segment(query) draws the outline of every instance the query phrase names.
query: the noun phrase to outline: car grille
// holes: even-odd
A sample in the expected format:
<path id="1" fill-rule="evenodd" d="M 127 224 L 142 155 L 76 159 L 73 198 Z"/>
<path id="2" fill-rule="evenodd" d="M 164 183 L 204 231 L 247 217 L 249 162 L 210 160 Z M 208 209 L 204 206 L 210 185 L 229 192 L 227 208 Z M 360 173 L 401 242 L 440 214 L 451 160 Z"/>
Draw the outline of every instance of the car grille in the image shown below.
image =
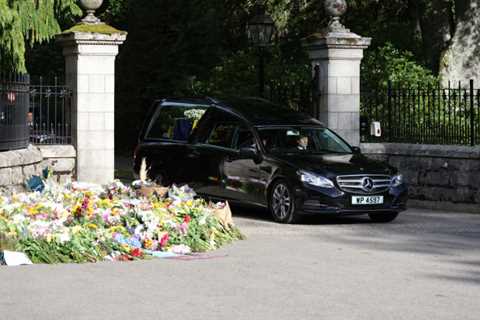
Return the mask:
<path id="1" fill-rule="evenodd" d="M 341 190 L 351 193 L 369 194 L 372 193 L 380 193 L 388 190 L 391 184 L 391 177 L 387 175 L 378 175 L 374 174 L 368 175 L 367 173 L 363 175 L 350 175 L 336 176 L 337 183 Z M 370 188 L 365 188 L 363 184 L 365 180 L 363 179 L 367 179 L 371 179 L 370 182 L 374 182 L 370 186 Z"/>

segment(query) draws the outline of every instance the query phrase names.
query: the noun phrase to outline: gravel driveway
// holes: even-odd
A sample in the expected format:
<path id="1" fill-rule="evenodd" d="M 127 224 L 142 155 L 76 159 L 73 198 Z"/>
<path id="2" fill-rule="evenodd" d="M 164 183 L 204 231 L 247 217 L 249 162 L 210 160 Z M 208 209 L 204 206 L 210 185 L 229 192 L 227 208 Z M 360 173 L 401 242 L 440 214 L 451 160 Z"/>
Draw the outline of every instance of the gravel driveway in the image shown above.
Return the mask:
<path id="1" fill-rule="evenodd" d="M 158 260 L 127 263 L 106 263 L 79 265 L 41 265 L 12 268 L 0 267 L 0 319 L 278 319 L 436 319 L 480 319 L 480 215 L 409 210 L 391 224 L 373 224 L 366 218 L 325 219 L 311 218 L 298 225 L 280 225 L 270 222 L 263 211 L 235 208 L 235 220 L 248 238 L 196 260 Z"/>

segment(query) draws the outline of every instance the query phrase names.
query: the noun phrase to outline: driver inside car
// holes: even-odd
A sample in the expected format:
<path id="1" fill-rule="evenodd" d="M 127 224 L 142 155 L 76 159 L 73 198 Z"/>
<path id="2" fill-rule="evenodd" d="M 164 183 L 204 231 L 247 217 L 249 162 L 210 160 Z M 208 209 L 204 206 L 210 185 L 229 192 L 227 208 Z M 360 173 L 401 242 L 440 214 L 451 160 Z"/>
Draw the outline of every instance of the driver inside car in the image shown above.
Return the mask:
<path id="1" fill-rule="evenodd" d="M 306 151 L 308 149 L 309 141 L 309 140 L 308 136 L 302 135 L 298 137 L 297 142 L 297 149 L 299 150 Z"/>

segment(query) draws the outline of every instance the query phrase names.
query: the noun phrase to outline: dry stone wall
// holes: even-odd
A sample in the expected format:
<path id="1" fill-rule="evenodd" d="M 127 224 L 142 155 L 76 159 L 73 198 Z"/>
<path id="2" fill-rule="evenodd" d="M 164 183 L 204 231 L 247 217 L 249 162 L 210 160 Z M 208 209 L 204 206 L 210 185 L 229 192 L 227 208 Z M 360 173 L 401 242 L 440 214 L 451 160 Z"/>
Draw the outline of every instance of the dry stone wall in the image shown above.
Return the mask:
<path id="1" fill-rule="evenodd" d="M 46 146 L 36 146 L 30 145 L 25 149 L 2 152 L 0 152 L 0 192 L 21 192 L 25 190 L 25 183 L 32 175 L 41 175 L 44 168 L 49 167 L 60 182 L 66 181 L 70 179 L 74 176 L 75 160 L 76 154 L 73 146 L 62 146 L 58 145 Z"/>
<path id="2" fill-rule="evenodd" d="M 404 176 L 409 185 L 410 204 L 415 206 L 440 209 L 480 213 L 480 147 L 426 145 L 383 143 L 366 143 L 361 145 L 362 152 L 369 157 L 386 161 L 391 165 L 397 167 Z"/>

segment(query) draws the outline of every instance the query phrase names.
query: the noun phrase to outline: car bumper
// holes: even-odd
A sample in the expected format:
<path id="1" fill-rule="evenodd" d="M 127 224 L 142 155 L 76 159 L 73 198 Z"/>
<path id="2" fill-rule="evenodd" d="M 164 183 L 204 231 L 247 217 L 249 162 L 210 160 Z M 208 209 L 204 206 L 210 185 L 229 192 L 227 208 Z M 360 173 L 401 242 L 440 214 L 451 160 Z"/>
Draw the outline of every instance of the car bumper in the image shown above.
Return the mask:
<path id="1" fill-rule="evenodd" d="M 368 205 L 352 205 L 352 196 L 365 196 L 365 194 L 354 194 L 341 191 L 337 189 L 327 189 L 317 188 L 305 185 L 302 185 L 295 188 L 296 207 L 299 213 L 311 215 L 320 214 L 351 215 L 356 215 L 377 212 L 383 212 L 387 211 L 394 212 L 400 212 L 406 210 L 408 195 L 408 190 L 406 185 L 402 185 L 398 187 L 392 187 L 382 193 L 368 194 L 368 196 L 383 196 L 384 204 Z"/>

